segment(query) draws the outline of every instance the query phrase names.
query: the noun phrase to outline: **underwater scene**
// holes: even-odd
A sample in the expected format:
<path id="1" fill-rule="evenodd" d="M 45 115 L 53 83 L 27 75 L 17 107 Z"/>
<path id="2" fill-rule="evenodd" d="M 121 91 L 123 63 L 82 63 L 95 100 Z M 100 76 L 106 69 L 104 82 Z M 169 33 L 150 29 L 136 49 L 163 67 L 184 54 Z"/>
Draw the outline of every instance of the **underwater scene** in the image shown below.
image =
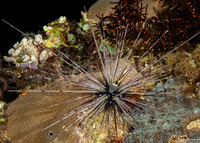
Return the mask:
<path id="1" fill-rule="evenodd" d="M 2 52 L 0 56 L 0 143 L 200 143 L 200 0 L 97 0 L 92 2 L 89 7 L 81 5 L 82 9 L 76 9 L 82 18 L 72 20 L 64 13 L 43 25 L 38 19 L 40 27 L 37 31 L 31 29 L 24 31 L 13 22 L 9 22 L 9 17 L 2 17 L 0 22 L 2 27 L 8 31 L 14 31 L 21 35 L 13 42 L 11 48 L 6 42 L 5 47 L 9 50 L 6 54 Z"/>

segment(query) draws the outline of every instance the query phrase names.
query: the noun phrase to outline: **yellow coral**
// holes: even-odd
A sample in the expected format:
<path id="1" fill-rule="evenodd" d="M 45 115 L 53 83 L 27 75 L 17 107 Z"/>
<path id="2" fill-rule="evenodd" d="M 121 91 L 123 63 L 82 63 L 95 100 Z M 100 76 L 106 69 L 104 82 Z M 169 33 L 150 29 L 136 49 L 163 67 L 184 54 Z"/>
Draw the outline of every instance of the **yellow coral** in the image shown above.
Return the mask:
<path id="1" fill-rule="evenodd" d="M 187 126 L 188 131 L 190 129 L 196 128 L 200 129 L 200 119 L 196 119 L 198 120 L 193 121 L 189 124 Z"/>
<path id="2" fill-rule="evenodd" d="M 53 48 L 53 47 L 57 48 L 61 46 L 62 45 L 63 45 L 68 47 L 69 46 L 65 44 L 67 40 L 66 41 L 66 36 L 64 35 L 67 35 L 70 29 L 69 24 L 67 22 L 66 17 L 61 16 L 59 19 L 53 22 L 52 21 L 49 27 L 45 26 L 43 27 L 44 31 L 46 31 L 48 36 L 48 40 L 47 38 L 45 46 L 49 48 Z M 60 23 L 61 25 L 61 26 L 59 25 Z"/>
<path id="3" fill-rule="evenodd" d="M 168 143 L 186 143 L 187 139 L 188 139 L 190 138 L 186 135 L 175 135 L 177 134 L 173 135 L 169 140 Z"/>

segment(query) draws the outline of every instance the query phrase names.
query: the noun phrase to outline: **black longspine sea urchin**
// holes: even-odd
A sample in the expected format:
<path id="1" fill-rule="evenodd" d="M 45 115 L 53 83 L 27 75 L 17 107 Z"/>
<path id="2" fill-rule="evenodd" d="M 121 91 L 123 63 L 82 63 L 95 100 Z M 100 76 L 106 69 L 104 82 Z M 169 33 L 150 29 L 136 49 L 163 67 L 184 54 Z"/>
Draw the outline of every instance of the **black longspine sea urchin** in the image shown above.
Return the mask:
<path id="1" fill-rule="evenodd" d="M 126 58 L 123 54 L 123 49 L 127 31 L 121 32 L 118 31 L 119 35 L 117 35 L 116 39 L 116 45 L 112 54 L 108 49 L 107 42 L 104 35 L 103 31 L 100 31 L 101 35 L 101 42 L 99 46 L 98 42 L 95 37 L 95 34 L 90 23 L 91 30 L 100 62 L 99 68 L 99 72 L 89 72 L 82 68 L 75 62 L 66 55 L 60 51 L 59 52 L 62 56 L 58 57 L 58 55 L 50 50 L 39 43 L 38 44 L 45 49 L 60 59 L 79 73 L 79 79 L 75 78 L 70 75 L 67 75 L 63 72 L 56 72 L 64 78 L 64 83 L 68 83 L 73 87 L 69 90 L 63 91 L 56 91 L 48 90 L 39 91 L 35 90 L 31 91 L 28 90 L 27 92 L 58 92 L 74 94 L 80 94 L 83 96 L 75 98 L 71 100 L 61 102 L 50 105 L 46 108 L 51 108 L 65 104 L 75 101 L 80 101 L 79 105 L 75 109 L 60 116 L 56 121 L 42 129 L 41 132 L 47 130 L 53 126 L 55 126 L 62 121 L 67 120 L 71 117 L 75 115 L 76 120 L 72 123 L 63 129 L 66 130 L 76 124 L 85 128 L 85 134 L 91 133 L 93 124 L 99 115 L 101 116 L 98 125 L 96 134 L 94 140 L 95 141 L 97 137 L 99 131 L 102 126 L 103 122 L 108 122 L 108 129 L 112 128 L 111 122 L 114 122 L 114 125 L 116 136 L 118 136 L 118 129 L 120 125 L 123 131 L 123 116 L 125 115 L 129 117 L 134 119 L 134 114 L 138 112 L 143 112 L 143 109 L 149 110 L 157 108 L 146 104 L 139 101 L 141 96 L 151 96 L 168 95 L 172 93 L 156 92 L 152 91 L 153 87 L 147 85 L 167 78 L 165 68 L 168 66 L 163 66 L 153 71 L 149 71 L 152 67 L 160 62 L 167 56 L 192 39 L 197 36 L 200 32 L 199 32 L 190 38 L 180 45 L 176 47 L 165 55 L 158 59 L 157 59 L 150 64 L 136 72 L 132 73 L 135 71 L 135 65 L 131 65 L 128 60 L 129 60 L 132 50 L 130 52 Z M 138 61 L 142 59 L 154 46 L 167 32 L 166 30 L 161 37 L 150 47 L 148 51 L 143 54 L 138 60 Z M 4 20 L 3 21 L 21 33 L 26 37 L 31 38 L 21 31 L 13 26 L 9 23 Z M 135 46 L 139 38 L 142 28 L 141 29 L 132 48 Z M 16 90 L 10 90 L 10 92 L 16 92 Z M 103 50 L 99 49 L 101 44 L 102 49 Z M 157 73 L 160 73 L 160 76 L 157 76 Z M 143 24 L 144 28 L 146 20 Z M 126 31 L 128 28 L 127 24 Z"/>

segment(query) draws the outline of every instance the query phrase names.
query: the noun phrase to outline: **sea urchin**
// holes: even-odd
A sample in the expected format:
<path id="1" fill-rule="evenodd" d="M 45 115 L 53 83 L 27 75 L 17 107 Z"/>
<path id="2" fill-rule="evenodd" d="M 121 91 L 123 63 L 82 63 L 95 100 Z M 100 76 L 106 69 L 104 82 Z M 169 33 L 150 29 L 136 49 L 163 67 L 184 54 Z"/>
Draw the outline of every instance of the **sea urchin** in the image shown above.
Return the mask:
<path id="1" fill-rule="evenodd" d="M 119 136 L 119 129 L 124 132 L 124 116 L 134 119 L 134 115 L 137 113 L 141 113 L 145 110 L 150 112 L 159 108 L 144 103 L 148 96 L 166 96 L 171 95 L 171 93 L 163 92 L 156 92 L 152 90 L 156 82 L 166 79 L 166 73 L 168 66 L 162 66 L 152 71 L 152 67 L 159 63 L 168 55 L 199 34 L 198 33 L 168 53 L 150 64 L 136 70 L 136 64 L 131 64 L 129 61 L 132 49 L 128 55 L 122 54 L 128 26 L 126 27 L 126 31 L 117 31 L 116 44 L 114 49 L 110 50 L 102 31 L 100 31 L 101 35 L 101 39 L 100 46 L 96 39 L 92 27 L 90 25 L 99 59 L 99 63 L 95 71 L 87 71 L 80 66 L 59 50 L 59 56 L 38 42 L 39 45 L 57 57 L 70 67 L 77 71 L 78 74 L 74 75 L 67 74 L 63 71 L 55 73 L 63 77 L 62 81 L 57 81 L 60 88 L 64 88 L 64 90 L 28 90 L 27 92 L 39 93 L 36 95 L 29 95 L 20 97 L 11 104 L 7 111 L 8 119 L 8 123 L 7 134 L 11 141 L 16 142 L 67 142 L 66 132 L 74 125 L 83 128 L 84 132 L 84 136 L 88 134 L 88 135 L 92 136 L 92 142 L 95 142 L 100 131 L 104 126 L 110 135 L 115 136 Z M 139 58 L 137 62 L 141 60 L 167 32 L 163 32 L 163 35 Z M 31 38 L 4 20 L 3 21 L 13 27 L 27 37 Z M 137 37 L 133 46 L 134 47 L 141 32 L 140 32 Z M 39 67 L 37 70 L 40 72 L 42 71 Z M 16 90 L 10 90 L 10 92 L 16 92 Z M 145 27 L 145 21 L 142 26 Z"/>

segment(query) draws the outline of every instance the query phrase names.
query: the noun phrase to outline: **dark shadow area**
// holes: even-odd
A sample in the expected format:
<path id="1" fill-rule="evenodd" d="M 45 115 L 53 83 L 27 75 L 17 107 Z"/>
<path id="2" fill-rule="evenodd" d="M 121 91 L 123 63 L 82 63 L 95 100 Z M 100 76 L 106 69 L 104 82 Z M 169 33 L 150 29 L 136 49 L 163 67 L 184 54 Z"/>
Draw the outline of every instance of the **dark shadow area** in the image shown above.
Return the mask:
<path id="1" fill-rule="evenodd" d="M 39 29 L 40 30 L 43 30 L 43 26 L 54 20 L 55 20 L 61 16 L 66 16 L 70 21 L 74 21 L 79 22 L 80 18 L 82 18 L 81 14 L 81 10 L 84 11 L 85 6 L 87 11 L 89 8 L 96 0 L 56 0 L 51 1 L 47 0 L 36 0 L 32 1 L 20 0 L 17 1 L 13 0 L 2 0 L 0 3 L 0 19 L 4 19 L 18 28 L 24 32 L 29 32 L 37 33 Z M 21 40 L 21 34 L 1 21 L 0 22 L 0 52 L 2 56 L 7 54 L 8 49 L 12 48 L 13 44 L 14 44 L 18 41 Z"/>
<path id="2" fill-rule="evenodd" d="M 70 21 L 75 22 L 79 22 L 82 17 L 81 11 L 84 11 L 84 6 L 88 10 L 92 4 L 96 2 L 96 0 L 56 0 L 51 1 L 47 0 L 36 0 L 32 1 L 20 0 L 17 1 L 13 0 L 2 0 L 0 3 L 0 18 L 5 20 L 13 25 L 22 31 L 26 33 L 37 33 L 43 30 L 43 26 L 57 19 L 61 16 L 66 16 Z M 17 41 L 20 42 L 22 38 L 22 34 L 17 31 L 5 23 L 0 19 L 0 67 L 2 70 L 7 64 L 2 60 L 4 56 L 8 55 L 8 50 L 12 48 Z M 6 102 L 10 102 L 18 97 L 18 94 L 14 93 L 9 93 L 4 91 L 0 98 Z M 8 89 L 17 87 L 10 82 L 11 77 L 7 77 L 1 73 L 0 77 L 4 79 L 8 82 Z M 5 83 L 1 82 L 0 86 L 2 89 Z"/>

